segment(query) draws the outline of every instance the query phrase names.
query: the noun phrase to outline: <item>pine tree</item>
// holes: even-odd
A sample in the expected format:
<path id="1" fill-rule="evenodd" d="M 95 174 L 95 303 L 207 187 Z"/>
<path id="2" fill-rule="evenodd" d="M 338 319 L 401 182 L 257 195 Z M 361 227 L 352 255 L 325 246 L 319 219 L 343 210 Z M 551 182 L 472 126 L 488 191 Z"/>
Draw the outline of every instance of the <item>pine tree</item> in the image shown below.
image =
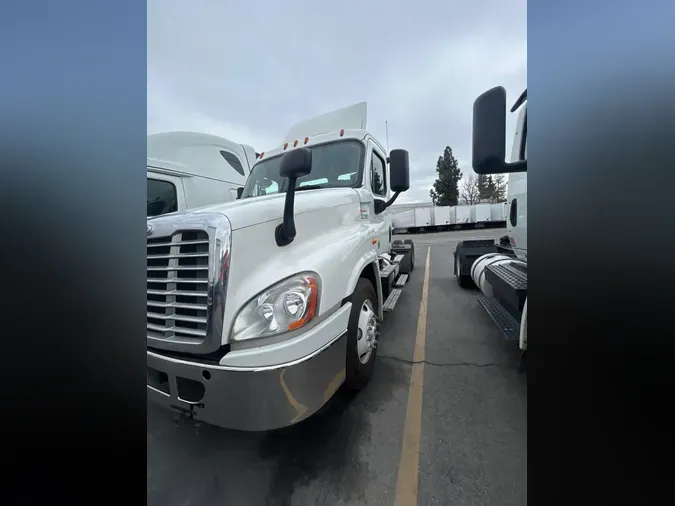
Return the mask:
<path id="1" fill-rule="evenodd" d="M 487 195 L 487 201 L 492 203 L 497 202 L 496 199 L 496 193 L 497 189 L 496 184 L 491 174 L 488 178 L 486 193 Z"/>
<path id="2" fill-rule="evenodd" d="M 447 145 L 442 155 L 438 159 L 436 169 L 438 175 L 433 187 L 430 191 L 430 196 L 434 205 L 441 206 L 450 206 L 457 205 L 459 196 L 458 182 L 463 177 L 457 161 L 453 155 L 452 149 Z"/>
<path id="3" fill-rule="evenodd" d="M 506 202 L 507 189 L 507 185 L 505 177 L 503 174 L 498 174 L 493 177 L 494 185 L 494 189 L 492 202 L 498 203 L 501 202 Z"/>
<path id="4" fill-rule="evenodd" d="M 478 174 L 476 178 L 476 185 L 478 192 L 477 201 L 489 201 L 492 196 L 490 193 L 490 176 L 483 174 Z"/>

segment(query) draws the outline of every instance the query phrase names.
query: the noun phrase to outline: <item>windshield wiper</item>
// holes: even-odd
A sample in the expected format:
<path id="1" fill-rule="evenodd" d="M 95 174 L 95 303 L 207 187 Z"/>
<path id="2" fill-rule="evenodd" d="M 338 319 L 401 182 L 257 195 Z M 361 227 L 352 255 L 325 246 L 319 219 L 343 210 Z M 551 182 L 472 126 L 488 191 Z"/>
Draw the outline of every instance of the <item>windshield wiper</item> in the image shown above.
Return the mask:
<path id="1" fill-rule="evenodd" d="M 305 185 L 307 186 L 303 186 L 297 187 L 295 191 L 297 192 L 298 191 L 307 190 L 322 189 L 327 188 L 326 186 L 318 185 Z"/>

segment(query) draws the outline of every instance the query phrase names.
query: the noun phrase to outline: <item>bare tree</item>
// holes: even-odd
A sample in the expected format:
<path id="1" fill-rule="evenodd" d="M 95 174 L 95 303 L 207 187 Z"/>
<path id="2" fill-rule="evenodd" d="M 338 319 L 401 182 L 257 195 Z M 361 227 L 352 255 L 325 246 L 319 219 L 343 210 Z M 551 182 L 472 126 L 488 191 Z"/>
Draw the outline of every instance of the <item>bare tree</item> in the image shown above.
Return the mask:
<path id="1" fill-rule="evenodd" d="M 468 205 L 472 205 L 478 203 L 480 195 L 479 189 L 478 182 L 476 178 L 472 172 L 467 177 L 463 179 L 461 187 L 460 196 L 460 200 L 462 204 Z"/>

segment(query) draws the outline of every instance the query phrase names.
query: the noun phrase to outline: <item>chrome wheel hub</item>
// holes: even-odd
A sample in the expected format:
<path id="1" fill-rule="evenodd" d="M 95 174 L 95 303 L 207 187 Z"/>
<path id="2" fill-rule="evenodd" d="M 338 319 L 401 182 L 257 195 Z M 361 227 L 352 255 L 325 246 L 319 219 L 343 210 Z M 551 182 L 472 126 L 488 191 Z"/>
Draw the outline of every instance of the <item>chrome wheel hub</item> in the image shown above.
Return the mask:
<path id="1" fill-rule="evenodd" d="M 370 359 L 377 345 L 379 334 L 379 322 L 372 303 L 370 300 L 366 300 L 361 307 L 358 323 L 357 338 L 357 351 L 360 363 L 366 364 Z"/>

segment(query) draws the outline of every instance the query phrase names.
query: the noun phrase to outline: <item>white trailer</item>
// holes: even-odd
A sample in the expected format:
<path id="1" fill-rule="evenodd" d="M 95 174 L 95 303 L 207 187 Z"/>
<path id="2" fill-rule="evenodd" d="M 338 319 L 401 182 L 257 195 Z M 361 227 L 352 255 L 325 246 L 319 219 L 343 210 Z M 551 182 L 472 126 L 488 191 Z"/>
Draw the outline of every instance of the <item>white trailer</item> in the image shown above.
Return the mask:
<path id="1" fill-rule="evenodd" d="M 450 225 L 455 225 L 456 221 L 456 206 L 450 206 L 449 209 L 449 221 Z"/>
<path id="2" fill-rule="evenodd" d="M 415 214 L 414 209 L 410 209 L 394 214 L 392 217 L 393 225 L 395 233 L 403 233 L 410 229 L 415 227 Z"/>
<path id="3" fill-rule="evenodd" d="M 452 224 L 450 218 L 450 212 L 451 208 L 448 206 L 433 206 L 433 223 L 435 227 L 439 228 L 444 228 Z"/>
<path id="4" fill-rule="evenodd" d="M 492 222 L 505 222 L 505 203 L 495 203 L 490 205 L 490 218 Z"/>
<path id="5" fill-rule="evenodd" d="M 415 228 L 423 228 L 432 226 L 432 210 L 431 205 L 427 207 L 419 207 L 414 209 L 415 223 Z"/>
<path id="6" fill-rule="evenodd" d="M 489 223 L 491 220 L 491 205 L 488 203 L 481 203 L 470 206 L 470 221 L 476 225 Z"/>
<path id="7" fill-rule="evenodd" d="M 456 211 L 456 218 L 455 222 L 458 228 L 462 228 L 460 227 L 466 226 L 470 223 L 472 223 L 471 220 L 470 206 L 463 205 L 459 205 L 455 207 Z"/>

